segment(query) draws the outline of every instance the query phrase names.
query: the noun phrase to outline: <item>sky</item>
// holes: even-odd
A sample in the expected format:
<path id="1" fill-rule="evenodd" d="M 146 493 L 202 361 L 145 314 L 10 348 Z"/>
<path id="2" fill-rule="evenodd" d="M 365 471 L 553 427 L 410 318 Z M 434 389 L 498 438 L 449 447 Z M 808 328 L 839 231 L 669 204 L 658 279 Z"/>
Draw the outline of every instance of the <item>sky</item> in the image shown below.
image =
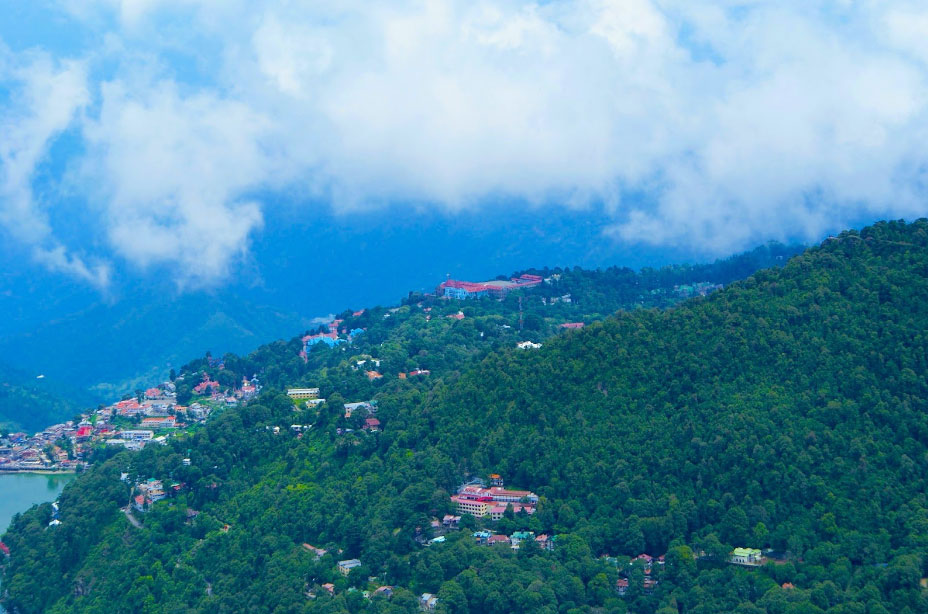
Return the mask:
<path id="1" fill-rule="evenodd" d="M 346 286 L 377 282 L 375 271 L 385 262 L 400 270 L 508 272 L 521 257 L 525 265 L 622 263 L 723 256 L 771 239 L 813 241 L 845 227 L 885 218 L 913 219 L 925 215 L 928 126 L 928 10 L 922 2 L 777 0 L 666 0 L 306 2 L 275 0 L 8 0 L 0 24 L 0 236 L 5 269 L 48 275 L 91 294 L 117 296 L 129 283 L 166 278 L 181 293 L 242 283 L 243 278 L 265 286 L 299 278 L 324 285 L 328 270 Z M 508 235 L 532 244 L 530 248 L 493 251 Z"/>

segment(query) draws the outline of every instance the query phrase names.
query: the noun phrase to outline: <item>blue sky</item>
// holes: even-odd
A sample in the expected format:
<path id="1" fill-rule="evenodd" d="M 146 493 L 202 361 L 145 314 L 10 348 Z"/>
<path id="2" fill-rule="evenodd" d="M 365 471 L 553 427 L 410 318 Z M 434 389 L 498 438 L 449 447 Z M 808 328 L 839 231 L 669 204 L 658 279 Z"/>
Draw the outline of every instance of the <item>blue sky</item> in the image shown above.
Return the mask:
<path id="1" fill-rule="evenodd" d="M 584 0 L 575 2 L 457 1 L 313 3 L 281 0 L 11 0 L 0 23 L 0 236 L 5 267 L 52 275 L 102 294 L 117 295 L 124 284 L 166 278 L 181 291 L 241 284 L 244 277 L 271 286 L 303 272 L 332 289 L 385 283 L 369 277 L 384 262 L 408 274 L 401 282 L 416 288 L 444 268 L 463 275 L 549 264 L 642 264 L 721 256 L 770 239 L 814 240 L 843 227 L 887 217 L 924 216 L 928 117 L 928 9 L 915 2 Z"/>

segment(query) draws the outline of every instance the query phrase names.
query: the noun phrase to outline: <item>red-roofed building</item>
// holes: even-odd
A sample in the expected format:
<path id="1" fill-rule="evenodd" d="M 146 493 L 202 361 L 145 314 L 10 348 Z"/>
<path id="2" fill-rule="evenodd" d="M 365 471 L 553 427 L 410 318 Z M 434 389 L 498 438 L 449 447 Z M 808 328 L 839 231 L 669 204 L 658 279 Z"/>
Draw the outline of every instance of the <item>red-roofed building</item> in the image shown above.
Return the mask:
<path id="1" fill-rule="evenodd" d="M 628 589 L 629 585 L 629 580 L 625 578 L 619 578 L 616 583 L 616 587 L 619 595 L 625 595 Z"/>
<path id="2" fill-rule="evenodd" d="M 82 426 L 78 428 L 76 434 L 76 438 L 81 439 L 89 438 L 92 434 L 93 431 L 91 426 Z"/>
<path id="3" fill-rule="evenodd" d="M 379 431 L 381 423 L 377 418 L 367 418 L 365 421 L 364 429 L 371 431 Z"/>
<path id="4" fill-rule="evenodd" d="M 145 392 L 145 396 L 150 399 L 155 399 L 161 397 L 162 391 L 158 388 L 153 387 L 146 390 Z"/>
<path id="5" fill-rule="evenodd" d="M 369 380 L 372 381 L 378 379 L 382 379 L 383 375 L 376 371 L 366 371 L 365 373 Z"/>
<path id="6" fill-rule="evenodd" d="M 5 543 L 1 542 L 0 543 L 0 553 L 5 554 L 3 555 L 9 556 L 10 552 L 9 548 Z"/>

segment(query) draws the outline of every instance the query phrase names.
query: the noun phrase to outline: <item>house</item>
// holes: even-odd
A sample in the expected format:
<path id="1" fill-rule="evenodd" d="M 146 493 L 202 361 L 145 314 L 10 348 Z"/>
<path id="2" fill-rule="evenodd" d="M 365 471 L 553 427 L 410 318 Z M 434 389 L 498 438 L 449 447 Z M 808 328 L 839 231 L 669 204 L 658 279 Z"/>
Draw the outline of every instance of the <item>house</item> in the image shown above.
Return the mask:
<path id="1" fill-rule="evenodd" d="M 618 578 L 616 583 L 616 587 L 617 591 L 620 596 L 624 596 L 628 590 L 629 584 L 629 580 L 626 578 Z"/>
<path id="2" fill-rule="evenodd" d="M 428 370 L 418 369 L 418 368 L 414 370 L 409 372 L 408 375 L 410 377 L 421 376 L 425 376 L 430 375 L 430 371 Z"/>
<path id="3" fill-rule="evenodd" d="M 518 343 L 516 347 L 519 349 L 537 349 L 543 346 L 539 343 L 534 343 L 530 341 L 523 341 Z"/>
<path id="4" fill-rule="evenodd" d="M 756 566 L 763 564 L 763 557 L 761 551 L 762 550 L 749 548 L 735 548 L 732 552 L 730 562 L 733 564 Z"/>
<path id="5" fill-rule="evenodd" d="M 560 327 L 566 329 L 579 329 L 585 326 L 585 322 L 568 322 L 560 324 Z"/>
<path id="6" fill-rule="evenodd" d="M 365 372 L 365 374 L 370 381 L 372 381 L 383 378 L 383 375 L 377 371 L 371 370 Z"/>
<path id="7" fill-rule="evenodd" d="M 144 396 L 149 399 L 156 399 L 161 397 L 162 391 L 158 388 L 154 387 L 146 390 Z"/>
<path id="8" fill-rule="evenodd" d="M 449 515 L 445 515 L 442 520 L 442 525 L 447 528 L 458 528 L 461 518 L 460 516 Z"/>
<path id="9" fill-rule="evenodd" d="M 140 494 L 134 497 L 134 501 L 133 505 L 135 509 L 141 512 L 145 511 L 146 501 L 145 496 Z"/>
<path id="10" fill-rule="evenodd" d="M 203 381 L 196 385 L 193 389 L 194 392 L 201 395 L 209 393 L 212 390 L 217 392 L 220 388 L 220 384 L 216 381 L 210 381 L 205 373 L 204 375 Z"/>
<path id="11" fill-rule="evenodd" d="M 373 414 L 376 410 L 376 401 L 362 401 L 364 402 L 348 403 L 344 404 L 345 414 L 345 418 L 350 418 L 354 412 L 363 409 L 365 409 Z"/>
<path id="12" fill-rule="evenodd" d="M 150 430 L 124 430 L 119 433 L 121 438 L 128 441 L 151 441 L 154 437 L 154 433 Z"/>
<path id="13" fill-rule="evenodd" d="M 313 388 L 291 388 L 287 390 L 287 396 L 293 399 L 304 400 L 318 398 L 319 392 L 319 387 Z"/>
<path id="14" fill-rule="evenodd" d="M 502 477 L 498 474 L 490 474 L 490 482 L 491 486 L 502 487 L 504 486 L 504 481 Z"/>
<path id="15" fill-rule="evenodd" d="M 0 553 L 1 553 L 6 556 L 9 557 L 10 553 L 10 549 L 9 548 L 5 543 L 1 542 L 0 543 Z"/>
<path id="16" fill-rule="evenodd" d="M 519 544 L 524 541 L 534 540 L 535 534 L 532 532 L 522 531 L 524 532 L 515 532 L 511 535 L 510 540 L 512 544 L 513 548 L 518 548 Z"/>
<path id="17" fill-rule="evenodd" d="M 322 585 L 322 588 L 327 591 L 330 595 L 334 595 L 335 589 L 334 584 L 330 583 L 326 583 Z"/>
<path id="18" fill-rule="evenodd" d="M 549 536 L 545 534 L 541 534 L 535 538 L 535 542 L 541 550 L 552 551 L 554 547 L 556 539 L 556 536 Z"/>
<path id="19" fill-rule="evenodd" d="M 362 565 L 361 561 L 357 559 L 350 559 L 337 562 L 338 569 L 341 574 L 345 576 L 348 576 L 351 570 L 358 567 Z"/>
<path id="20" fill-rule="evenodd" d="M 420 607 L 423 611 L 434 611 L 436 607 L 438 602 L 438 598 L 434 594 L 428 593 L 423 593 L 419 599 Z"/>
<path id="21" fill-rule="evenodd" d="M 379 420 L 375 418 L 367 418 L 363 428 L 371 432 L 375 432 L 380 431 L 380 426 L 381 424 Z"/>
<path id="22" fill-rule="evenodd" d="M 307 543 L 302 543 L 302 547 L 314 554 L 316 559 L 318 559 L 325 555 L 328 552 L 324 549 L 315 547 Z"/>
<path id="23" fill-rule="evenodd" d="M 489 539 L 492 537 L 492 533 L 483 529 L 482 531 L 473 532 L 473 536 L 478 544 L 487 544 Z"/>
<path id="24" fill-rule="evenodd" d="M 374 595 L 379 595 L 388 598 L 392 597 L 393 593 L 393 586 L 381 586 L 374 591 Z"/>
<path id="25" fill-rule="evenodd" d="M 494 546 L 492 545 L 502 544 L 511 545 L 512 543 L 509 537 L 502 535 L 493 535 L 486 541 L 487 545 Z"/>

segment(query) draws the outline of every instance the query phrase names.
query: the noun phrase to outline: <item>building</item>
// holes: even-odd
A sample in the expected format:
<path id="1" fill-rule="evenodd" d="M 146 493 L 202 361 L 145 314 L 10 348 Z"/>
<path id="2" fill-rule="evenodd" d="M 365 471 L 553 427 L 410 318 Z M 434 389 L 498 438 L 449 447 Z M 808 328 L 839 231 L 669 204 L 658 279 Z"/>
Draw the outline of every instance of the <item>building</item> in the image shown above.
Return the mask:
<path id="1" fill-rule="evenodd" d="M 519 532 L 515 532 L 510 536 L 510 540 L 514 548 L 518 547 L 519 544 L 524 541 L 533 541 L 535 538 L 534 532 L 522 531 Z"/>
<path id="2" fill-rule="evenodd" d="M 166 416 L 164 417 L 147 417 L 142 419 L 140 426 L 144 428 L 171 429 L 176 428 L 176 420 L 175 416 Z"/>
<path id="3" fill-rule="evenodd" d="M 300 400 L 317 399 L 319 394 L 319 387 L 314 388 L 291 388 L 287 390 L 287 395 L 291 398 Z"/>
<path id="4" fill-rule="evenodd" d="M 554 549 L 555 544 L 556 540 L 556 536 L 549 536 L 545 534 L 542 534 L 534 538 L 536 543 L 542 550 L 550 551 Z"/>
<path id="5" fill-rule="evenodd" d="M 735 548 L 732 552 L 730 562 L 733 564 L 757 566 L 763 564 L 763 557 L 761 551 L 762 550 L 749 548 Z"/>
<path id="6" fill-rule="evenodd" d="M 458 494 L 452 496 L 451 500 L 455 503 L 459 514 L 470 514 L 476 517 L 490 516 L 494 521 L 502 518 L 508 506 L 512 505 L 514 513 L 524 512 L 530 514 L 534 513 L 538 498 L 536 494 L 530 491 L 518 490 L 509 490 L 496 486 L 485 488 L 475 485 L 465 485 L 459 489 Z"/>
<path id="7" fill-rule="evenodd" d="M 425 611 L 435 611 L 438 601 L 438 597 L 433 594 L 429 593 L 423 593 L 419 600 L 420 608 Z"/>
<path id="8" fill-rule="evenodd" d="M 473 537 L 478 544 L 486 544 L 492 535 L 489 531 L 484 530 L 478 531 L 473 533 Z"/>
<path id="9" fill-rule="evenodd" d="M 319 559 L 327 553 L 327 550 L 313 546 L 307 543 L 303 543 L 302 546 L 307 550 L 313 553 L 316 559 Z"/>
<path id="10" fill-rule="evenodd" d="M 345 418 L 351 418 L 354 412 L 361 410 L 366 410 L 371 413 L 376 412 L 376 402 L 372 401 L 361 401 L 363 402 L 349 403 L 344 404 Z"/>
<path id="11" fill-rule="evenodd" d="M 490 474 L 490 482 L 491 486 L 504 487 L 504 481 L 502 477 L 498 474 Z"/>
<path id="12" fill-rule="evenodd" d="M 450 299 L 473 299 L 486 297 L 503 298 L 512 290 L 536 286 L 544 282 L 541 276 L 526 274 L 507 280 L 494 280 L 482 282 L 470 282 L 448 279 L 437 287 L 436 292 L 438 296 Z"/>
<path id="13" fill-rule="evenodd" d="M 523 341 L 517 343 L 517 349 L 537 349 L 542 347 L 542 343 L 536 343 L 529 341 Z"/>
<path id="14" fill-rule="evenodd" d="M 362 565 L 361 561 L 357 559 L 351 559 L 347 560 L 343 560 L 338 562 L 338 569 L 341 574 L 345 576 L 349 575 L 351 570 L 358 567 Z"/>
<path id="15" fill-rule="evenodd" d="M 121 438 L 128 441 L 151 441 L 154 437 L 154 433 L 150 430 L 124 430 L 119 433 Z"/>
<path id="16" fill-rule="evenodd" d="M 367 418 L 365 421 L 364 429 L 373 432 L 380 431 L 381 424 L 379 420 L 375 418 Z"/>

